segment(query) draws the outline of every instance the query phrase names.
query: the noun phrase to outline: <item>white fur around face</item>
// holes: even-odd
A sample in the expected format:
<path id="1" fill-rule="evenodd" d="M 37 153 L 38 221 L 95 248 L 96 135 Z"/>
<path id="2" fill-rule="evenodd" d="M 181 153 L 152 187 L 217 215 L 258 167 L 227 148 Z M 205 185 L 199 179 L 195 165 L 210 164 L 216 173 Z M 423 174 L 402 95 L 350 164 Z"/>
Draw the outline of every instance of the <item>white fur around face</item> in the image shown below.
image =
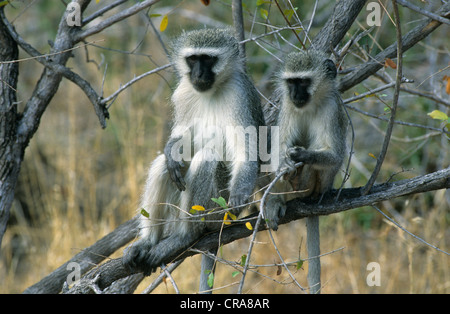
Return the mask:
<path id="1" fill-rule="evenodd" d="M 213 70 L 214 73 L 218 74 L 224 71 L 224 70 L 228 64 L 224 61 L 229 59 L 227 52 L 224 52 L 223 49 L 218 48 L 204 47 L 187 47 L 183 48 L 180 54 L 182 60 L 177 61 L 178 67 L 181 71 L 182 74 L 188 74 L 190 71 L 190 69 L 186 62 L 186 58 L 190 56 L 199 55 L 206 55 L 211 56 L 218 57 L 218 62 L 214 65 Z"/>

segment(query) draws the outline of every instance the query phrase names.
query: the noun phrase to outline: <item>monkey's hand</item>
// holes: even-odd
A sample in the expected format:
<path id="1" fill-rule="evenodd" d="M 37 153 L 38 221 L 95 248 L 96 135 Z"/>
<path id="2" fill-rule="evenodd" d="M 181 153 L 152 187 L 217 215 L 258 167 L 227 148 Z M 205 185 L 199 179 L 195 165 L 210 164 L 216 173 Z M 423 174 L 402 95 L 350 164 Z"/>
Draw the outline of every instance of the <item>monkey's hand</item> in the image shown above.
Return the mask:
<path id="1" fill-rule="evenodd" d="M 286 210 L 286 205 L 282 198 L 279 196 L 269 196 L 267 201 L 265 205 L 264 213 L 266 222 L 271 229 L 275 231 L 278 229 L 278 224 L 280 219 L 285 216 Z"/>
<path id="2" fill-rule="evenodd" d="M 295 146 L 287 149 L 286 154 L 288 158 L 290 158 L 293 163 L 296 163 L 300 162 L 309 163 L 311 155 L 310 151 L 309 151 L 304 148 L 299 146 Z"/>
<path id="3" fill-rule="evenodd" d="M 277 175 L 281 172 L 285 172 L 285 174 L 283 177 L 284 179 L 288 179 L 296 175 L 297 174 L 297 170 L 295 166 L 295 162 L 291 159 L 289 153 L 288 155 L 288 151 L 286 151 L 286 156 L 283 158 L 277 171 Z"/>
<path id="4" fill-rule="evenodd" d="M 171 179 L 176 185 L 177 187 L 180 191 L 184 191 L 186 189 L 186 185 L 185 181 L 181 172 L 181 168 L 185 166 L 184 165 L 183 161 L 176 161 L 171 158 L 167 158 L 167 156 L 166 155 L 167 166 L 168 172 Z"/>
<path id="5" fill-rule="evenodd" d="M 231 212 L 236 215 L 245 207 L 241 206 L 245 204 L 249 201 L 250 193 L 248 193 L 240 191 L 234 191 L 236 192 L 230 194 L 229 203 L 230 208 L 231 206 Z"/>

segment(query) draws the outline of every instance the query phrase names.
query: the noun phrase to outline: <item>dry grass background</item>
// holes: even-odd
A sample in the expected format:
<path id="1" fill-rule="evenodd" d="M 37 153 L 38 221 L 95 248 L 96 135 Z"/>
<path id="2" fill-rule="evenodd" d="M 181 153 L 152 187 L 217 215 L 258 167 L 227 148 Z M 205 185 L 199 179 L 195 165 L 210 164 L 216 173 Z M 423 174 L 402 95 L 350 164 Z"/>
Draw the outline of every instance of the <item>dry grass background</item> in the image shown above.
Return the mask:
<path id="1" fill-rule="evenodd" d="M 145 179 L 147 167 L 165 143 L 170 112 L 167 102 L 174 80 L 170 72 L 145 78 L 120 95 L 110 110 L 111 117 L 105 130 L 100 129 L 93 110 L 86 97 L 72 83 L 64 81 L 43 117 L 39 129 L 27 150 L 13 207 L 11 221 L 2 244 L 0 264 L 0 293 L 20 292 L 54 270 L 77 253 L 111 231 L 134 214 Z M 321 249 L 322 253 L 344 248 L 322 258 L 323 293 L 450 293 L 450 258 L 422 244 L 388 222 L 372 208 L 362 208 L 321 218 Z M 104 40 L 100 45 L 117 49 L 151 54 L 151 58 L 135 54 L 126 54 L 90 47 L 89 57 L 99 62 L 104 55 L 108 66 L 104 95 L 110 95 L 120 85 L 137 75 L 153 68 L 153 61 L 160 65 L 167 62 L 156 38 L 142 18 L 135 17 L 124 22 L 96 38 Z M 449 191 L 432 192 L 383 202 L 380 207 L 391 214 L 408 230 L 446 251 L 450 251 Z M 379 181 L 404 168 L 410 170 L 394 177 L 399 179 L 425 173 L 448 166 L 448 141 L 440 135 L 412 141 L 408 140 L 431 132 L 418 129 L 396 126 L 392 143 Z M 382 140 L 384 123 L 350 112 L 356 131 L 355 154 L 349 186 L 363 185 L 375 163 L 368 153 L 377 154 Z M 436 69 L 444 67 L 449 62 L 448 43 L 441 43 L 446 31 L 440 30 L 424 43 L 406 54 L 406 75 L 421 82 Z M 285 270 L 277 275 L 278 267 L 259 267 L 256 272 L 248 275 L 244 291 L 248 293 L 298 293 L 299 289 L 292 283 Z M 20 18 L 35 20 L 46 32 L 39 31 L 30 24 L 16 25 L 42 52 L 49 48 L 44 45 L 63 8 L 46 11 L 50 4 L 41 0 Z M 306 238 L 304 221 L 297 221 L 283 226 L 273 235 L 285 261 L 293 261 L 306 257 Z M 400 104 L 399 119 L 433 126 L 437 124 L 425 115 L 436 107 L 430 100 L 404 95 Z M 188 258 L 172 276 L 183 293 L 197 292 L 200 256 Z M 250 73 L 267 96 L 268 67 L 263 53 L 255 44 L 248 44 Z M 19 100 L 26 101 L 42 68 L 31 60 L 20 64 Z M 100 89 L 104 66 L 98 69 L 94 63 L 85 63 L 85 51 L 79 49 L 69 64 Z M 280 261 L 266 233 L 259 233 L 252 257 L 252 264 L 272 264 Z M 232 277 L 233 268 L 219 263 L 214 284 L 218 293 L 235 293 L 240 276 Z M 224 246 L 221 257 L 237 262 L 247 251 L 249 238 Z M 381 265 L 381 287 L 370 287 L 366 284 L 367 264 L 373 261 Z M 382 113 L 384 105 L 374 97 L 355 104 L 366 111 Z M 221 14 L 213 10 L 219 3 L 214 2 L 209 12 L 199 4 L 187 4 L 183 7 L 216 18 Z M 168 34 L 177 34 L 181 28 L 189 28 L 197 25 L 191 20 L 180 20 L 181 26 L 170 26 L 170 15 Z M 307 262 L 300 270 L 291 269 L 300 283 L 306 287 Z M 158 286 L 157 293 L 174 293 L 170 280 Z M 153 275 L 140 284 L 139 291 L 152 281 Z M 45 11 L 48 21 L 42 21 L 36 16 Z M 388 91 L 383 99 L 391 100 Z M 365 88 L 358 87 L 359 92 L 366 92 Z"/>

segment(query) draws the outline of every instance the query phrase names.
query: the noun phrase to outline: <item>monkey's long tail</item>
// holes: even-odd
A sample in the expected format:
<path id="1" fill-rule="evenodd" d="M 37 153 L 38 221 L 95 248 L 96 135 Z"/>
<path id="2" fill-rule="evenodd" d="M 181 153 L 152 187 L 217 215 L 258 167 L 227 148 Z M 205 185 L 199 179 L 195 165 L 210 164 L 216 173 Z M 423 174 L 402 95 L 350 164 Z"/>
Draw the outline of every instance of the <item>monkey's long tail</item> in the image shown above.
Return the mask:
<path id="1" fill-rule="evenodd" d="M 215 259 L 206 255 L 202 255 L 201 266 L 201 270 L 199 288 L 199 293 L 202 294 L 211 294 L 212 292 L 212 287 L 210 287 L 208 283 L 208 279 L 210 275 L 210 273 L 214 274 L 215 267 Z"/>
<path id="2" fill-rule="evenodd" d="M 316 257 L 308 261 L 308 273 L 307 278 L 310 289 L 311 294 L 316 294 L 320 293 L 321 285 L 320 277 L 321 275 L 321 267 L 319 255 L 320 255 L 320 245 L 319 222 L 319 216 L 312 216 L 307 218 L 307 248 L 308 258 Z"/>

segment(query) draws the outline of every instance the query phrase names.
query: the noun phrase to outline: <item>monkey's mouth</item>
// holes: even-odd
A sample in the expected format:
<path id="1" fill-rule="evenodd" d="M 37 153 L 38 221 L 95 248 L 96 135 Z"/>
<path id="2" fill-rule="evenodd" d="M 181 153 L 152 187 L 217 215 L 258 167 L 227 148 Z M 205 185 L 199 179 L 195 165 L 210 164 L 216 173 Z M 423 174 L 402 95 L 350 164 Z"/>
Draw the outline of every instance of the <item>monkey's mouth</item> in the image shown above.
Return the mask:
<path id="1" fill-rule="evenodd" d="M 213 85 L 211 82 L 198 80 L 193 83 L 193 85 L 194 89 L 200 92 L 204 92 L 207 91 L 211 89 Z"/>
<path id="2" fill-rule="evenodd" d="M 309 97 L 304 99 L 299 99 L 292 101 L 295 107 L 297 108 L 301 108 L 305 107 L 308 103 L 309 99 Z"/>

